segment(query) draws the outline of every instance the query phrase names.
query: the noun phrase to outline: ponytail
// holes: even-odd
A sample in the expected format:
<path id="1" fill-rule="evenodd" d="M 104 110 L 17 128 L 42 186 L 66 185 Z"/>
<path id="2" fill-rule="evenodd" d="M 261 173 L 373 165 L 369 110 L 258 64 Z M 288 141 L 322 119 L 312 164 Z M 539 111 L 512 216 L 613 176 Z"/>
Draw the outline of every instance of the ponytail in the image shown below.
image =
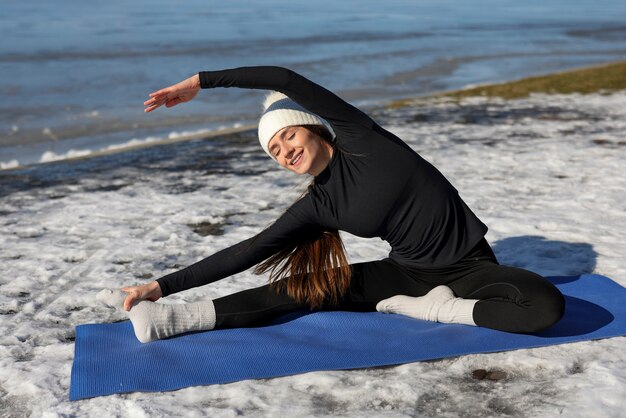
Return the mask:
<path id="1" fill-rule="evenodd" d="M 325 230 L 308 240 L 280 251 L 269 258 L 255 268 L 254 273 L 261 274 L 270 271 L 269 283 L 276 292 L 284 292 L 293 299 L 301 303 L 307 304 L 312 309 L 318 308 L 324 304 L 336 305 L 350 285 L 351 269 L 348 263 L 342 240 L 337 230 L 326 231 Z"/>

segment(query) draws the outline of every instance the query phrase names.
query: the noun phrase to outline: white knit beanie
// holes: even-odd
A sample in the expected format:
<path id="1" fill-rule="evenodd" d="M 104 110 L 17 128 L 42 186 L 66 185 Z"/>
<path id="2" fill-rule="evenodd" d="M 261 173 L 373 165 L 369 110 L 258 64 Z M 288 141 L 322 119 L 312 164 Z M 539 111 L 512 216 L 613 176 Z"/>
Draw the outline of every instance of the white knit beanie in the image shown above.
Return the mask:
<path id="1" fill-rule="evenodd" d="M 284 128 L 289 126 L 310 125 L 320 125 L 326 128 L 331 134 L 334 139 L 335 133 L 328 122 L 314 113 L 310 112 L 284 94 L 276 91 L 271 91 L 266 97 L 263 104 L 263 113 L 260 119 L 258 129 L 258 134 L 261 145 L 265 151 L 271 158 L 275 159 L 269 150 L 269 142 L 277 132 Z"/>

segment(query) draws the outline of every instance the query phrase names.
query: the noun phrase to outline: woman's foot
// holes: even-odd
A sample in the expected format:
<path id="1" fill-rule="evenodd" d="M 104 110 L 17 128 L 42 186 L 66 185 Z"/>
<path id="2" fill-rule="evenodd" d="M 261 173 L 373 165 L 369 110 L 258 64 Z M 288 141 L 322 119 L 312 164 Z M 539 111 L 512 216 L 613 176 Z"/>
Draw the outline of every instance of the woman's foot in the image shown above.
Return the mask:
<path id="1" fill-rule="evenodd" d="M 380 312 L 400 314 L 418 319 L 436 322 L 451 323 L 456 323 L 470 325 L 476 325 L 473 319 L 473 312 L 474 306 L 477 300 L 473 299 L 464 299 L 456 297 L 451 289 L 446 286 L 438 286 L 425 295 L 420 297 L 412 297 L 404 295 L 399 295 L 388 298 L 381 301 L 376 305 L 376 310 Z"/>
<path id="2" fill-rule="evenodd" d="M 215 325 L 215 312 L 213 300 L 184 304 L 162 304 L 144 300 L 134 303 L 129 312 L 123 310 L 123 305 L 127 293 L 119 290 L 104 289 L 95 297 L 107 305 L 125 311 L 132 323 L 135 334 L 138 340 L 143 343 L 165 338 L 187 332 L 213 329 Z"/>

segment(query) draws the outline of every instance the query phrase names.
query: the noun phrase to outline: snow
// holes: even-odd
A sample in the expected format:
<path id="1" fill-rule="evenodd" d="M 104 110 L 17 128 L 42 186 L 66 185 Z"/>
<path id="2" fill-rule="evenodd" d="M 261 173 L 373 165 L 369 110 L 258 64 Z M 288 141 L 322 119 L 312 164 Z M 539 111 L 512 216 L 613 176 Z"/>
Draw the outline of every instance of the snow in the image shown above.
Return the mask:
<path id="1" fill-rule="evenodd" d="M 304 189 L 310 180 L 274 167 L 250 134 L 225 139 L 174 144 L 96 159 L 59 163 L 0 173 L 0 266 L 0 410 L 4 416 L 216 416 L 357 416 L 361 417 L 514 415 L 518 416 L 619 417 L 626 411 L 626 355 L 625 337 L 360 370 L 318 372 L 286 377 L 189 388 L 173 392 L 121 394 L 70 403 L 68 398 L 75 326 L 83 323 L 108 322 L 125 319 L 93 299 L 100 289 L 147 282 L 254 235 L 274 220 Z M 626 91 L 609 95 L 534 96 L 516 101 L 474 98 L 457 103 L 438 100 L 421 107 L 376 112 L 375 118 L 439 168 L 459 191 L 466 202 L 490 228 L 487 237 L 502 263 L 524 267 L 544 275 L 603 274 L 626 286 L 626 229 L 625 176 Z M 169 296 L 162 303 L 188 302 L 220 296 L 264 283 L 265 278 L 246 271 L 211 285 Z M 351 263 L 386 257 L 390 246 L 378 239 L 365 240 L 342 232 Z M 479 368 L 505 371 L 508 377 L 498 382 L 472 380 L 471 371 Z M 217 233 L 203 236 L 193 231 L 198 224 L 214 223 Z"/>

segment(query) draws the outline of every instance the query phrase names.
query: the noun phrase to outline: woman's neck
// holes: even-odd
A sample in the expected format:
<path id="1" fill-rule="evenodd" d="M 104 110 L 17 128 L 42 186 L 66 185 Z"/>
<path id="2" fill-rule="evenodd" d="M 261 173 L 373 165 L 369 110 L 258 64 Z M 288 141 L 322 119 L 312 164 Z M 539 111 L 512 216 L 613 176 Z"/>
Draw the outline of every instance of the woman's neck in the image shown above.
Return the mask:
<path id="1" fill-rule="evenodd" d="M 317 172 L 313 173 L 309 173 L 312 175 L 317 178 L 322 172 L 324 172 L 332 160 L 333 155 L 335 151 L 333 145 L 329 143 L 324 141 L 324 142 L 323 146 L 325 151 L 324 154 L 324 160 Z"/>

